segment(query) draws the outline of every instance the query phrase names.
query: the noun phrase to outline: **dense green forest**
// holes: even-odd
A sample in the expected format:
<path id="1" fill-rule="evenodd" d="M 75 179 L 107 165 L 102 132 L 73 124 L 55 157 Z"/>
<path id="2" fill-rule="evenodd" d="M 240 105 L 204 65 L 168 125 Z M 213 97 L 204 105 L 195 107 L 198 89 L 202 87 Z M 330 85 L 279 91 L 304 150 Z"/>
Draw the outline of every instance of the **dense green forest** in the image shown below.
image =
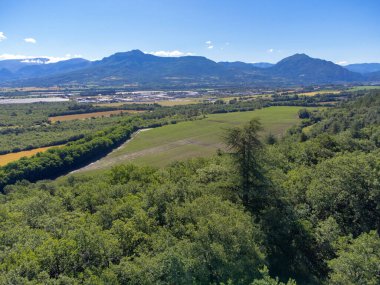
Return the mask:
<path id="1" fill-rule="evenodd" d="M 256 285 L 301 284 L 362 284 L 375 285 L 380 283 L 380 150 L 380 93 L 374 91 L 350 96 L 335 107 L 313 112 L 300 109 L 299 116 L 304 119 L 301 124 L 290 129 L 284 138 L 278 139 L 270 135 L 260 137 L 261 126 L 259 121 L 253 120 L 243 127 L 226 130 L 224 139 L 229 148 L 228 153 L 220 152 L 211 158 L 177 162 L 163 169 L 122 165 L 94 176 L 70 175 L 54 181 L 41 181 L 34 183 L 24 180 L 11 184 L 20 178 L 31 179 L 28 165 L 50 169 L 52 165 L 44 162 L 43 154 L 2 169 L 4 193 L 0 197 L 0 284 L 252 284 Z M 90 154 L 115 143 L 138 126 L 131 118 L 129 123 L 96 135 L 86 137 L 63 150 L 49 151 L 47 157 L 53 158 L 59 167 L 62 160 L 68 163 L 85 157 L 80 152 Z M 138 120 L 150 120 L 152 124 L 170 117 L 153 112 Z M 181 113 L 198 115 L 203 113 L 194 107 L 183 107 Z M 15 177 L 21 168 L 25 176 Z"/>

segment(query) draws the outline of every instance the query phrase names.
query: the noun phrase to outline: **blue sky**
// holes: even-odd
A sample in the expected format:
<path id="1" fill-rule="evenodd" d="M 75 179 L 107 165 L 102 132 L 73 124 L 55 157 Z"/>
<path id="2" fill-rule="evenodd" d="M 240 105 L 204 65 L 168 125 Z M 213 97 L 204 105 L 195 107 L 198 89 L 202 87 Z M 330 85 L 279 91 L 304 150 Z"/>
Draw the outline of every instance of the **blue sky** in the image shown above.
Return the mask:
<path id="1" fill-rule="evenodd" d="M 50 56 L 55 60 L 77 56 L 92 59 L 99 59 L 116 52 L 137 49 L 162 55 L 182 55 L 187 54 L 202 55 L 217 61 L 276 62 L 285 57 L 297 53 L 305 53 L 311 56 L 342 63 L 371 62 L 380 62 L 380 0 L 374 0 L 199 0 L 17 0 L 0 0 L 0 59 L 22 56 Z"/>

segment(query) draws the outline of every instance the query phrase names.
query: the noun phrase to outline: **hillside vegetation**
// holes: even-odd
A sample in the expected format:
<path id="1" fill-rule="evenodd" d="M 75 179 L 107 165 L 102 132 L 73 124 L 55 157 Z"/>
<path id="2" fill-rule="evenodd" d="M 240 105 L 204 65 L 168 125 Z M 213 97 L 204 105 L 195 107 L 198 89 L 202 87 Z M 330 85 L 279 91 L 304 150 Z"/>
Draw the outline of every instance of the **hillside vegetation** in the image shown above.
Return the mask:
<path id="1" fill-rule="evenodd" d="M 70 176 L 54 181 L 42 181 L 31 183 L 25 180 L 4 187 L 4 194 L 0 196 L 0 284 L 263 284 L 367 284 L 372 285 L 379 284 L 380 244 L 380 186 L 379 182 L 380 160 L 380 95 L 374 91 L 343 103 L 337 107 L 311 112 L 305 109 L 299 112 L 302 122 L 289 130 L 283 139 L 261 135 L 263 125 L 255 118 L 244 125 L 225 129 L 225 142 L 229 147 L 227 152 L 212 157 L 176 162 L 164 168 L 140 167 L 130 164 L 118 166 L 93 176 Z M 120 136 L 126 133 L 119 129 Z M 310 130 L 303 133 L 305 126 Z"/>

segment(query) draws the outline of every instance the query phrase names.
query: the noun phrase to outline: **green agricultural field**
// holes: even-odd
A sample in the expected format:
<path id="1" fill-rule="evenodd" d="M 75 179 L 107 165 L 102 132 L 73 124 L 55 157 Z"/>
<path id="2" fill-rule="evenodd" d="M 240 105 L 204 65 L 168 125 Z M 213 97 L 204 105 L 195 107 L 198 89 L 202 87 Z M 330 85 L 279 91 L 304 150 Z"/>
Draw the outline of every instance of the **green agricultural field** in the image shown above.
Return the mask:
<path id="1" fill-rule="evenodd" d="M 375 86 L 369 85 L 371 86 L 356 86 L 349 89 L 347 90 L 350 91 L 355 91 L 370 90 L 380 89 L 380 86 Z"/>
<path id="2" fill-rule="evenodd" d="M 280 137 L 289 127 L 293 125 L 299 120 L 297 114 L 300 107 L 271 107 L 255 111 L 208 115 L 205 119 L 194 121 L 190 121 L 148 130 L 141 132 L 130 141 L 111 153 L 106 157 L 82 170 L 83 171 L 95 170 L 108 168 L 116 164 L 128 162 L 129 161 L 141 165 L 163 166 L 177 160 L 181 160 L 193 157 L 203 157 L 215 154 L 218 148 L 223 149 L 222 137 L 224 133 L 225 129 L 232 127 L 241 125 L 253 118 L 260 118 L 266 133 L 270 132 Z"/>

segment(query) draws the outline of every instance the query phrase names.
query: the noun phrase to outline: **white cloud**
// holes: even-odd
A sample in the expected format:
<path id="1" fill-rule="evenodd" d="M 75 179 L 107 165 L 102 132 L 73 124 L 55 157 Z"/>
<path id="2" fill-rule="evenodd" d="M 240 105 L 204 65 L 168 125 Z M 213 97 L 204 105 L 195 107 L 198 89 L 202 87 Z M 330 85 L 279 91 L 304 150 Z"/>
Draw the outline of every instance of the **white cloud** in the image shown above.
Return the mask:
<path id="1" fill-rule="evenodd" d="M 207 48 L 209 49 L 213 49 L 214 47 L 212 43 L 213 42 L 209 40 L 205 42 Z"/>
<path id="2" fill-rule="evenodd" d="M 6 39 L 7 39 L 7 38 L 4 33 L 5 32 L 0 32 L 0 42 Z"/>
<path id="3" fill-rule="evenodd" d="M 30 43 L 35 44 L 38 42 L 33 38 L 26 38 L 23 40 L 27 43 Z"/>
<path id="4" fill-rule="evenodd" d="M 45 63 L 53 63 L 57 62 L 74 58 L 82 57 L 81 55 L 77 54 L 73 55 L 69 54 L 65 54 L 67 55 L 61 57 L 49 56 L 30 56 L 15 54 L 0 54 L 0 60 L 17 59 L 23 59 L 25 63 L 26 62 L 31 62 L 34 60 L 32 59 L 41 58 L 45 58 L 49 60 Z"/>
<path id="5" fill-rule="evenodd" d="M 272 48 L 270 49 L 268 49 L 267 52 L 269 53 L 273 53 L 274 51 L 274 49 Z"/>
<path id="6" fill-rule="evenodd" d="M 0 54 L 0 60 L 16 59 L 22 59 L 31 58 L 33 57 L 28 57 L 23 55 L 7 54 Z"/>
<path id="7" fill-rule="evenodd" d="M 154 56 L 167 57 L 172 57 L 189 56 L 194 55 L 193 53 L 178 51 L 179 50 L 168 51 L 164 51 L 163 50 L 159 51 L 147 52 L 149 54 L 156 55 Z"/>
<path id="8" fill-rule="evenodd" d="M 336 62 L 336 64 L 341 65 L 347 65 L 348 63 L 348 62 L 343 60 L 343 61 Z"/>

